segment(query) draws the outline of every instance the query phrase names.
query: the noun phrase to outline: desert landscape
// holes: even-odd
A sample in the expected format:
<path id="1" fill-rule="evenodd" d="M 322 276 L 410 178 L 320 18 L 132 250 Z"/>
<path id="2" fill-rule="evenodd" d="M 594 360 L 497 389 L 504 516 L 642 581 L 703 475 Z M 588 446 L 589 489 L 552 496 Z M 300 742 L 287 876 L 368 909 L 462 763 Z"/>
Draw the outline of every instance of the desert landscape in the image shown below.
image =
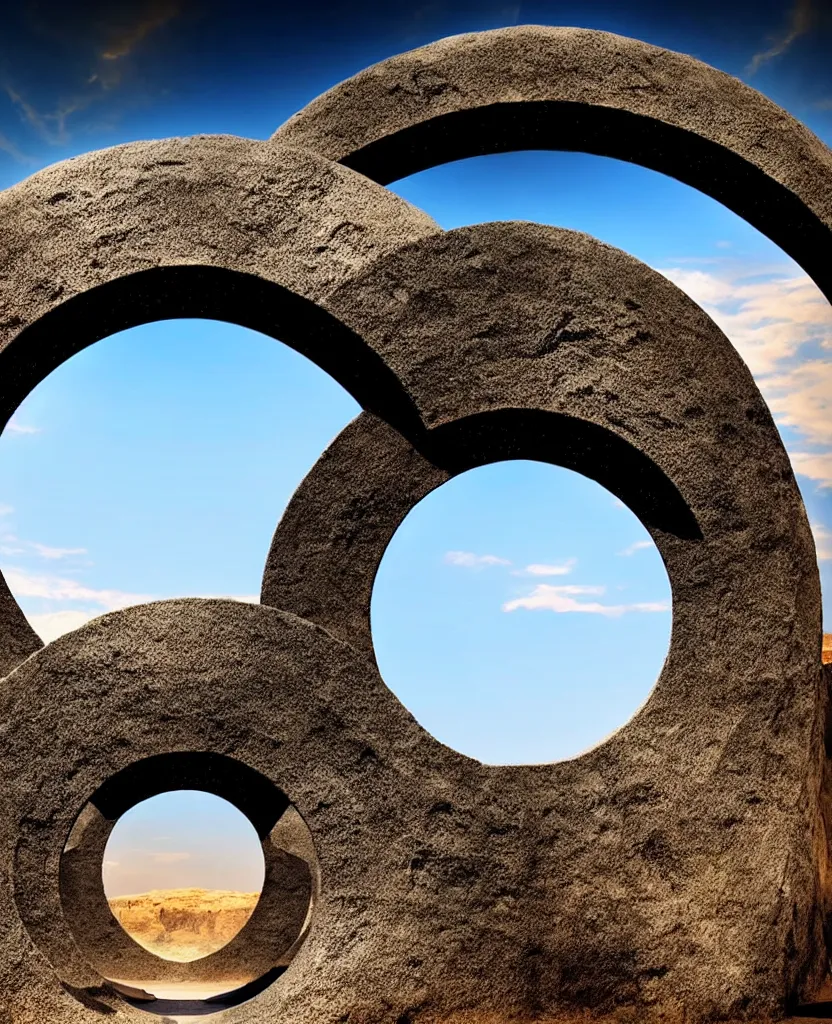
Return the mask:
<path id="1" fill-rule="evenodd" d="M 822 660 L 824 664 L 832 664 L 832 634 L 824 634 L 822 648 Z"/>
<path id="2" fill-rule="evenodd" d="M 128 934 L 147 950 L 165 959 L 178 962 L 190 962 L 215 952 L 231 941 L 249 919 L 259 898 L 259 892 L 244 892 L 186 888 L 157 890 L 140 894 L 115 897 L 108 901 L 113 914 Z"/>

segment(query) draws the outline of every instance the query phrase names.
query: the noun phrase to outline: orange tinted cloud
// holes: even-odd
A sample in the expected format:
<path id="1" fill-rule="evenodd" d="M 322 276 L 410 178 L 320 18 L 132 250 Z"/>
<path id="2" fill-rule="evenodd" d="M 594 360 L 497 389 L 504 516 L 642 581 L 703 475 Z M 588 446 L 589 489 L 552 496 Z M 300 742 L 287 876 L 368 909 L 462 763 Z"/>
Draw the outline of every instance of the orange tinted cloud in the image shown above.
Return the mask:
<path id="1" fill-rule="evenodd" d="M 153 32 L 175 18 L 181 11 L 181 3 L 176 0 L 150 0 L 138 13 L 136 19 L 129 23 L 112 29 L 100 55 L 103 60 L 112 61 L 120 59 L 130 54 L 137 45 Z"/>
<path id="2" fill-rule="evenodd" d="M 754 74 L 762 64 L 785 53 L 797 39 L 808 33 L 816 22 L 816 11 L 812 0 L 796 0 L 790 12 L 788 27 L 773 43 L 769 49 L 756 53 L 748 65 L 747 72 L 750 75 Z"/>
<path id="3" fill-rule="evenodd" d="M 60 19 L 40 22 L 35 25 L 37 33 L 57 39 L 65 50 L 90 49 L 91 69 L 68 90 L 69 98 L 63 97 L 50 109 L 39 109 L 18 89 L 7 83 L 3 88 L 26 124 L 48 145 L 63 145 L 69 140 L 68 121 L 71 116 L 101 101 L 104 95 L 122 84 L 127 64 L 125 60 L 154 32 L 183 12 L 186 0 L 145 0 L 128 8 L 107 7 L 88 24 L 64 23 Z M 0 139 L 0 150 L 14 154 L 8 140 Z"/>

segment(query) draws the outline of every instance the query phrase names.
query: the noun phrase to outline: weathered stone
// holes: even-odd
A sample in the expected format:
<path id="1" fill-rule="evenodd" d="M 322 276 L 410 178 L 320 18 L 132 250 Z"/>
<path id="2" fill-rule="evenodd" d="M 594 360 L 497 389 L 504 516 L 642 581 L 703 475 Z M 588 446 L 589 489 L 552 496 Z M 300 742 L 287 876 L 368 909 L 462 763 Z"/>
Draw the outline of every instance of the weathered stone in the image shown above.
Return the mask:
<path id="1" fill-rule="evenodd" d="M 295 841 L 294 846 L 303 845 L 306 857 L 302 859 L 286 850 L 280 841 L 283 806 L 278 797 L 277 809 L 282 815 L 260 840 L 265 864 L 263 892 L 246 924 L 232 940 L 211 955 L 185 963 L 162 959 L 141 946 L 123 929 L 110 907 L 104 891 L 102 872 L 105 848 L 117 819 L 101 813 L 94 794 L 74 825 L 60 860 L 60 890 L 62 910 L 74 940 L 90 964 L 107 980 L 140 979 L 144 985 L 151 983 L 228 982 L 228 988 L 254 981 L 275 967 L 288 965 L 288 956 L 304 933 L 313 893 L 312 877 L 319 874 L 313 844 L 301 817 L 292 809 L 290 830 L 307 832 L 307 837 Z M 206 783 L 215 787 L 218 773 L 223 770 L 222 759 L 216 759 L 201 775 L 198 769 L 192 774 L 195 789 Z M 175 771 L 168 758 L 162 761 L 159 783 L 146 792 L 165 792 Z M 234 780 L 238 786 L 246 785 L 246 773 L 240 773 Z M 235 803 L 235 785 L 224 795 Z"/>
<path id="2" fill-rule="evenodd" d="M 828 906 L 826 841 L 821 806 L 824 698 L 820 698 L 820 595 L 814 546 L 798 489 L 774 424 L 746 366 L 710 318 L 667 279 L 625 254 L 582 234 L 537 225 L 500 223 L 459 229 L 406 247 L 377 262 L 326 300 L 327 308 L 361 332 L 403 381 L 425 427 L 408 438 L 365 413 L 342 433 L 299 489 L 278 527 L 265 571 L 262 600 L 317 622 L 353 646 L 372 652 L 369 607 L 373 579 L 388 542 L 405 515 L 427 493 L 458 472 L 505 458 L 531 458 L 567 466 L 601 482 L 640 516 L 662 553 L 673 591 L 673 632 L 667 660 L 650 699 L 627 725 L 595 750 L 564 764 L 511 769 L 540 807 L 559 810 L 556 829 L 541 823 L 541 883 L 559 909 L 540 937 L 541 990 L 534 996 L 543 1013 L 568 1013 L 570 1004 L 603 1007 L 615 992 L 646 1014 L 684 1005 L 709 1015 L 720 1004 L 733 1012 L 776 1013 L 788 996 L 812 992 L 827 971 L 822 931 Z M 594 933 L 622 957 L 583 955 Z"/>
<path id="3" fill-rule="evenodd" d="M 581 234 L 528 224 L 481 225 L 448 233 L 376 183 L 452 158 L 530 145 L 589 149 L 653 166 L 716 196 L 781 244 L 829 294 L 832 156 L 806 129 L 747 87 L 689 58 L 604 33 L 528 27 L 447 40 L 372 68 L 313 103 L 267 143 L 222 137 L 133 144 L 59 164 L 0 195 L 0 421 L 50 370 L 94 340 L 145 321 L 183 315 L 222 318 L 280 337 L 340 380 L 366 410 L 328 449 L 286 510 L 268 557 L 261 606 L 195 599 L 147 605 L 108 615 L 42 648 L 0 580 L 0 663 L 7 672 L 0 694 L 0 1016 L 12 1024 L 79 1024 L 136 1019 L 144 995 L 113 988 L 103 974 L 145 961 L 115 928 L 96 867 L 112 823 L 133 803 L 166 787 L 164 765 L 236 803 L 275 850 L 262 910 L 208 966 L 265 972 L 233 1004 L 217 1003 L 229 1024 L 285 1024 L 607 1019 L 686 1024 L 780 1016 L 819 991 L 827 966 L 830 670 L 821 668 L 820 592 L 813 540 L 787 455 L 751 375 L 716 325 L 670 282 L 623 253 Z M 389 538 L 416 501 L 456 473 L 501 458 L 536 458 L 592 475 L 638 513 L 660 549 L 674 590 L 671 650 L 651 698 L 625 727 L 589 753 L 559 764 L 491 767 L 452 752 L 427 734 L 385 686 L 374 663 L 368 612 L 373 578 Z M 280 894 L 292 893 L 295 943 L 275 916 Z M 289 799 L 300 817 L 282 821 Z"/>
<path id="4" fill-rule="evenodd" d="M 832 234 L 832 154 L 821 140 L 777 105 L 741 81 L 688 56 L 615 34 L 589 29 L 526 25 L 450 37 L 377 63 L 318 97 L 276 131 L 273 139 L 308 148 L 353 168 L 383 184 L 447 161 L 496 152 L 527 149 L 575 150 L 630 161 L 674 177 L 717 199 L 769 237 L 800 264 L 831 299 L 832 277 L 828 256 Z"/>
<path id="5" fill-rule="evenodd" d="M 428 216 L 369 180 L 310 152 L 229 136 L 197 136 L 187 139 L 132 143 L 82 156 L 51 166 L 0 194 L 0 350 L 2 374 L 0 425 L 4 425 L 25 396 L 60 363 L 102 337 L 149 321 L 180 317 L 204 317 L 230 321 L 278 337 L 316 361 L 363 401 L 372 401 L 365 393 L 384 371 L 359 342 L 325 316 L 314 302 L 378 255 L 439 229 Z M 41 645 L 0 576 L 0 670 L 8 671 Z"/>

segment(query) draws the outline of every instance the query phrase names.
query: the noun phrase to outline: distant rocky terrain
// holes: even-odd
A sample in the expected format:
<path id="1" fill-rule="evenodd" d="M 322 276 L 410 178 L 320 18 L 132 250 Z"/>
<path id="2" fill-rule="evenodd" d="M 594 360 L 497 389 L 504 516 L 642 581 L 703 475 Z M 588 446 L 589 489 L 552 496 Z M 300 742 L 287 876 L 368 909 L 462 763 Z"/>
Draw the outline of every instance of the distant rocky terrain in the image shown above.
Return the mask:
<path id="1" fill-rule="evenodd" d="M 824 634 L 823 638 L 822 653 L 822 659 L 823 663 L 832 663 L 832 633 L 828 634 Z"/>
<path id="2" fill-rule="evenodd" d="M 168 960 L 188 962 L 210 954 L 226 945 L 249 919 L 259 898 L 259 893 L 185 888 L 187 889 L 155 890 L 141 894 L 116 897 L 108 901 L 113 914 L 132 938 L 149 951 Z"/>

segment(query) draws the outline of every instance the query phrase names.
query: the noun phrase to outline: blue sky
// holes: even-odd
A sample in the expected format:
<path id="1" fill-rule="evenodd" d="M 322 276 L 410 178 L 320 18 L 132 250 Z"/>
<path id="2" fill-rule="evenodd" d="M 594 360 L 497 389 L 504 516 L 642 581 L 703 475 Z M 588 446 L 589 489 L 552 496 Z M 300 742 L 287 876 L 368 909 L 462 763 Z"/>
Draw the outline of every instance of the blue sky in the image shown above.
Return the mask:
<path id="1" fill-rule="evenodd" d="M 106 611 L 143 600 L 186 595 L 256 597 L 271 533 L 292 492 L 329 441 L 359 411 L 355 401 L 321 371 L 276 341 L 226 323 L 179 321 L 147 325 L 106 339 L 65 363 L 28 397 L 0 438 L 0 566 L 28 616 L 46 640 Z M 372 615 L 378 661 L 387 683 L 435 737 L 489 763 L 535 762 L 574 756 L 622 725 L 648 696 L 666 654 L 670 630 L 669 585 L 660 559 L 639 521 L 598 485 L 566 470 L 529 463 L 507 463 L 467 473 L 429 496 L 408 517 L 384 557 L 373 596 Z M 829 10 L 810 3 L 737 5 L 705 3 L 669 11 L 659 5 L 427 4 L 406 11 L 333 5 L 316 18 L 308 9 L 253 25 L 221 5 L 132 4 L 115 10 L 89 3 L 71 25 L 50 3 L 24 6 L 0 51 L 0 188 L 58 159 L 133 139 L 220 131 L 262 138 L 314 95 L 370 62 L 454 32 L 525 22 L 602 27 L 693 54 L 749 82 L 802 119 L 828 144 L 832 142 L 832 75 L 823 58 L 830 42 Z M 829 306 L 802 271 L 773 244 L 713 200 L 666 177 L 620 162 L 571 153 L 521 153 L 478 158 L 434 169 L 390 186 L 448 228 L 488 220 L 525 219 L 583 230 L 632 254 L 673 279 L 713 316 L 747 361 L 772 409 L 794 464 L 817 540 L 828 625 L 832 620 L 832 318 Z M 199 820 L 214 820 L 203 804 L 186 796 L 175 798 Z"/>
<path id="2" fill-rule="evenodd" d="M 111 835 L 104 853 L 103 874 L 105 893 L 110 898 L 147 892 L 155 888 L 201 888 L 259 893 L 263 884 L 265 864 L 257 832 L 245 816 L 228 802 L 211 794 L 197 791 L 179 791 L 160 795 L 137 804 L 120 818 Z M 199 826 L 199 843 L 194 843 L 194 821 Z"/>

